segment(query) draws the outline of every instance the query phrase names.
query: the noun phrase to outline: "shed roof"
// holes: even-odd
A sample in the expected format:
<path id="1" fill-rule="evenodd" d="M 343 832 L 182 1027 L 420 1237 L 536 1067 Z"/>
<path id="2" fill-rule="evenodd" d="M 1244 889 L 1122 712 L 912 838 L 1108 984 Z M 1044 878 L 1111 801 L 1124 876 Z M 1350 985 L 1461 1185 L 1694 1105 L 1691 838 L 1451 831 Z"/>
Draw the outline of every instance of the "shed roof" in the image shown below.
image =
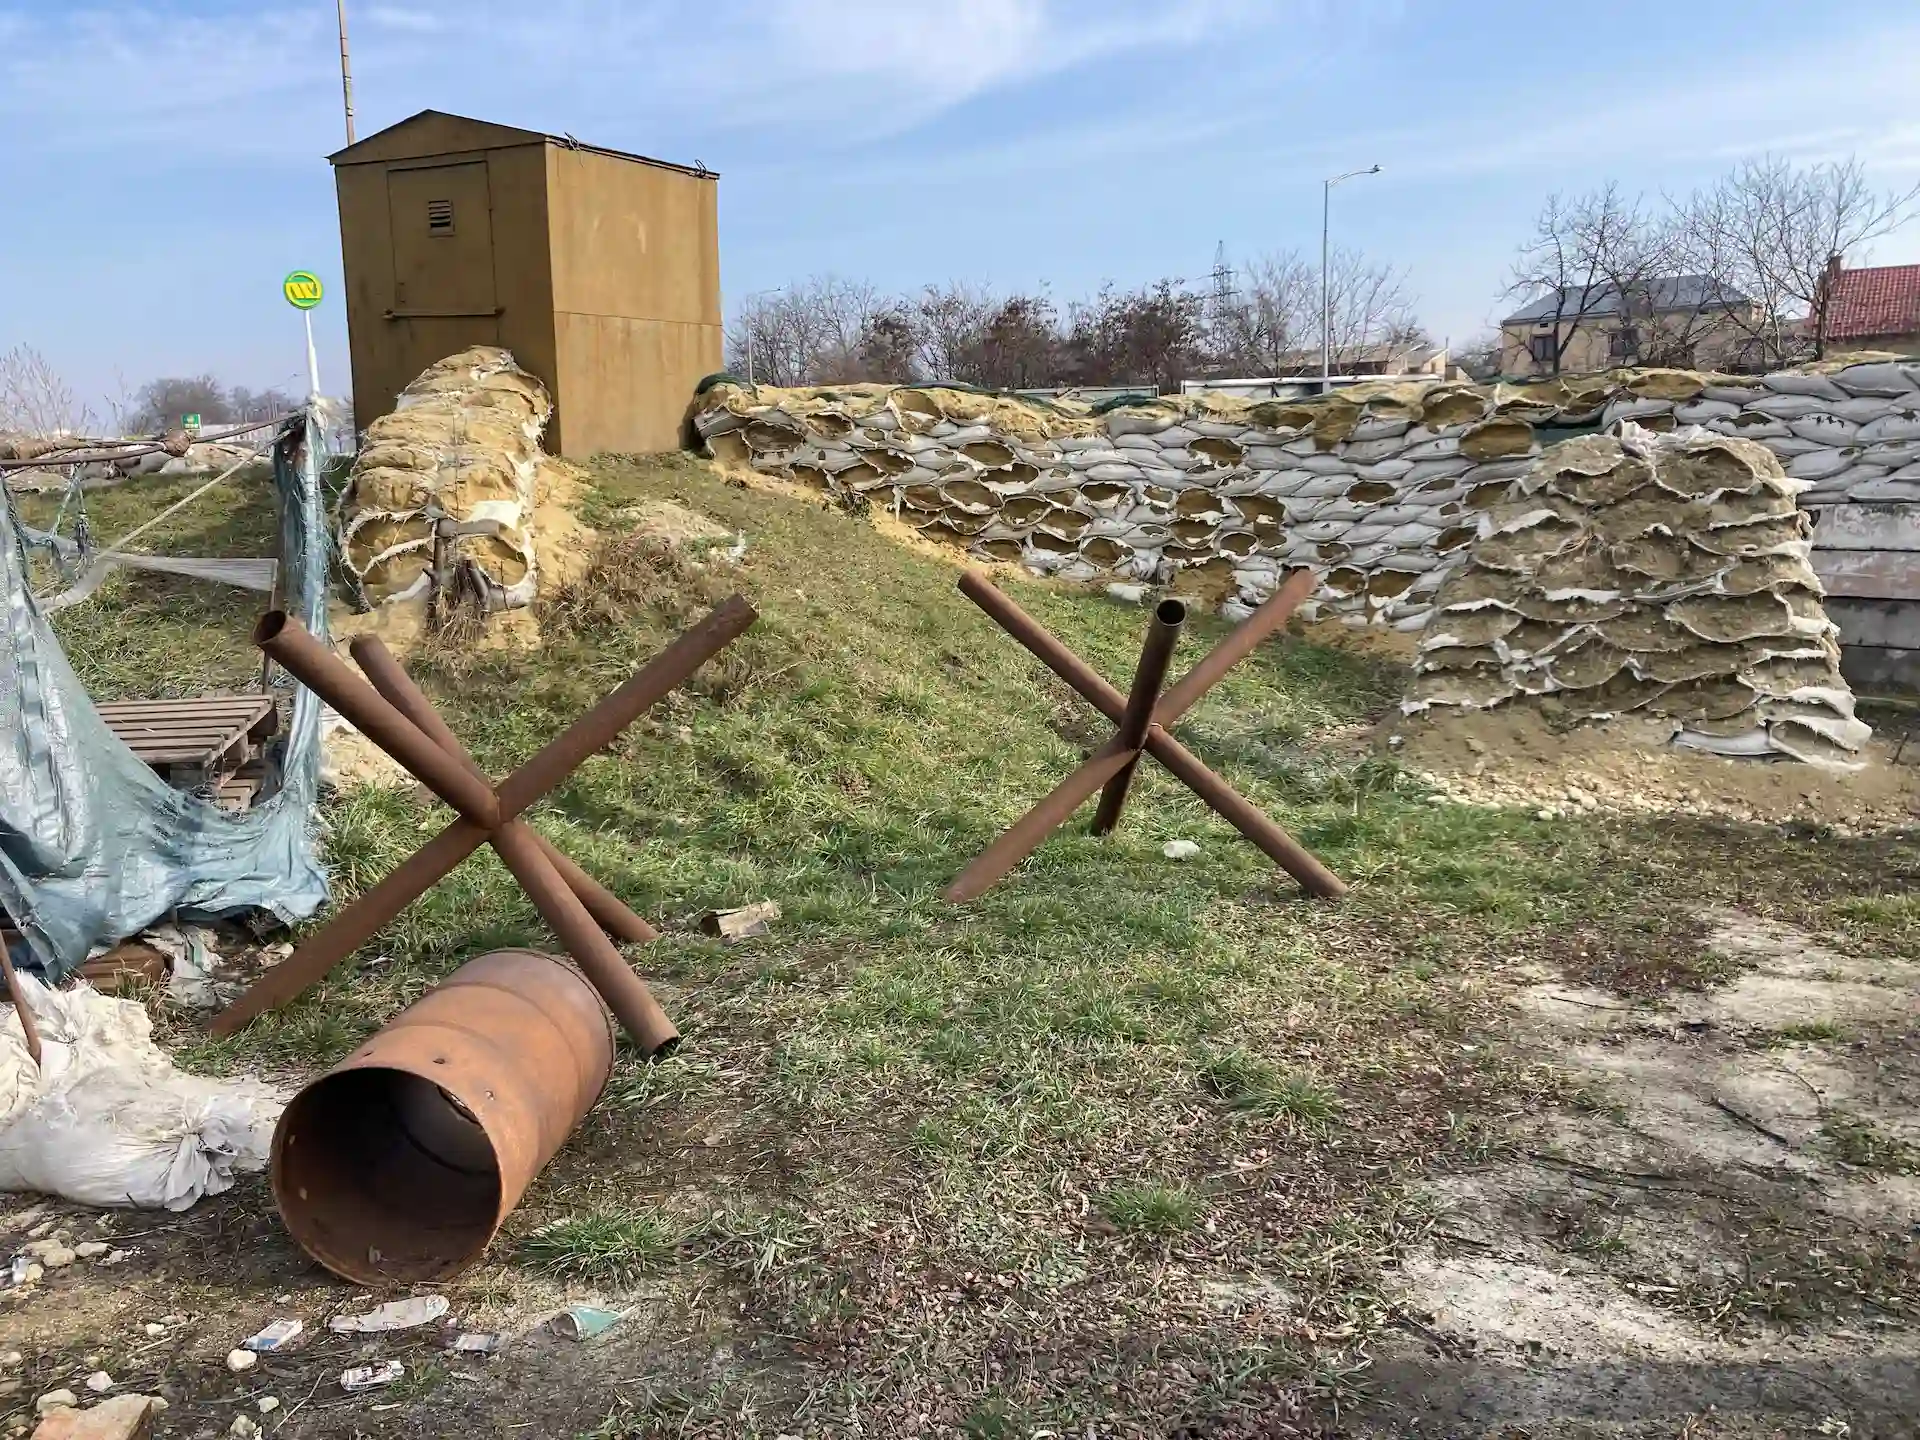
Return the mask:
<path id="1" fill-rule="evenodd" d="M 452 152 L 534 145 L 551 145 L 598 154 L 680 172 L 698 178 L 717 179 L 717 173 L 697 164 L 689 166 L 582 142 L 567 134 L 555 135 L 429 109 L 425 109 L 327 156 L 331 164 L 355 164 L 430 157 Z"/>
<path id="2" fill-rule="evenodd" d="M 1619 287 L 1610 282 L 1600 282 L 1591 287 L 1567 286 L 1545 292 L 1503 320 L 1502 325 L 1552 321 L 1557 313 L 1562 320 L 1618 315 L 1623 311 Z M 1734 307 L 1750 303 L 1750 297 L 1732 287 L 1718 283 L 1704 274 L 1657 277 L 1647 283 L 1654 313 Z"/>
<path id="3" fill-rule="evenodd" d="M 1832 276 L 1825 329 L 1827 340 L 1843 340 L 1920 333 L 1920 264 L 1842 269 Z"/>

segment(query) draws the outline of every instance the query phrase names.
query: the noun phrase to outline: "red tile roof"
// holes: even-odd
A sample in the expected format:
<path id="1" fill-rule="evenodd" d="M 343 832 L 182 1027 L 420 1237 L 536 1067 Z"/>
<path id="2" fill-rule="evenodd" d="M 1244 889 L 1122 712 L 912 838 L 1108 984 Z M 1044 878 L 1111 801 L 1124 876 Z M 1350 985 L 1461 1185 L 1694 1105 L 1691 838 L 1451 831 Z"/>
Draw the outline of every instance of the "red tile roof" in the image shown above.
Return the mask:
<path id="1" fill-rule="evenodd" d="M 1920 331 L 1920 264 L 1840 270 L 1834 279 L 1825 334 L 1829 341 L 1907 334 Z"/>

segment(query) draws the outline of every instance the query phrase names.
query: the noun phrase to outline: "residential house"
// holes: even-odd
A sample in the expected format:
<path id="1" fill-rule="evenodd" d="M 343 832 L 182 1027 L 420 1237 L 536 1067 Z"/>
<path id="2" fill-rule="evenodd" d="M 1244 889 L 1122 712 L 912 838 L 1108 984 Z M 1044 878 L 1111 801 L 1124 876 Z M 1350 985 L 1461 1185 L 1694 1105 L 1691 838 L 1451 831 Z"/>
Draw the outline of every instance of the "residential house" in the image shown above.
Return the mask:
<path id="1" fill-rule="evenodd" d="M 1541 295 L 1501 321 L 1500 370 L 1505 377 L 1518 378 L 1597 372 L 1623 366 L 1652 364 L 1732 369 L 1758 321 L 1759 308 L 1749 297 L 1702 274 L 1654 278 L 1643 291 L 1626 296 L 1611 282 L 1565 287 Z"/>
<path id="2" fill-rule="evenodd" d="M 1833 256 L 1829 263 L 1822 289 L 1823 337 L 1826 354 L 1878 350 L 1920 356 L 1920 264 L 1843 269 L 1840 256 Z"/>

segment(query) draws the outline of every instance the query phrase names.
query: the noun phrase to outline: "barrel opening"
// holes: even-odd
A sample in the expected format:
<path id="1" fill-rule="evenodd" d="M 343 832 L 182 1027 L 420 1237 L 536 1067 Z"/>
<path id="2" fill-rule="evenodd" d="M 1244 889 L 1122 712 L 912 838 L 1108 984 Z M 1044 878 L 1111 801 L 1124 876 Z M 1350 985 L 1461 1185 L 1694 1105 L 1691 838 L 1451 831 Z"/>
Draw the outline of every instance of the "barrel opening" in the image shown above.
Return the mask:
<path id="1" fill-rule="evenodd" d="M 296 1096 L 282 1120 L 274 1164 L 274 1186 L 284 1220 L 300 1244 L 338 1274 L 372 1283 L 424 1281 L 457 1272 L 483 1253 L 499 1218 L 502 1190 L 499 1160 L 485 1132 L 461 1102 L 427 1079 L 396 1069 L 363 1067 L 326 1076 Z"/>

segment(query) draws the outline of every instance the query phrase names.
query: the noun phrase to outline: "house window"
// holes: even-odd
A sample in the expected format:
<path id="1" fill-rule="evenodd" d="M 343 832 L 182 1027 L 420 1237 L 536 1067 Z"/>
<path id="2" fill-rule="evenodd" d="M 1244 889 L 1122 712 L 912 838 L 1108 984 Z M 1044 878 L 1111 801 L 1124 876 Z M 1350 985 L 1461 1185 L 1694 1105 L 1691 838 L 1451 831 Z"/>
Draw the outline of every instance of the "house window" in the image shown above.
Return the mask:
<path id="1" fill-rule="evenodd" d="M 1556 357 L 1556 337 L 1551 333 L 1533 334 L 1529 340 L 1529 352 L 1534 362 L 1544 365 L 1551 365 Z"/>
<path id="2" fill-rule="evenodd" d="M 1609 358 L 1617 363 L 1631 360 L 1638 352 L 1637 336 L 1631 328 L 1621 327 L 1609 332 Z"/>
<path id="3" fill-rule="evenodd" d="M 452 236 L 455 232 L 453 201 L 449 198 L 427 201 L 428 234 L 432 236 Z"/>

